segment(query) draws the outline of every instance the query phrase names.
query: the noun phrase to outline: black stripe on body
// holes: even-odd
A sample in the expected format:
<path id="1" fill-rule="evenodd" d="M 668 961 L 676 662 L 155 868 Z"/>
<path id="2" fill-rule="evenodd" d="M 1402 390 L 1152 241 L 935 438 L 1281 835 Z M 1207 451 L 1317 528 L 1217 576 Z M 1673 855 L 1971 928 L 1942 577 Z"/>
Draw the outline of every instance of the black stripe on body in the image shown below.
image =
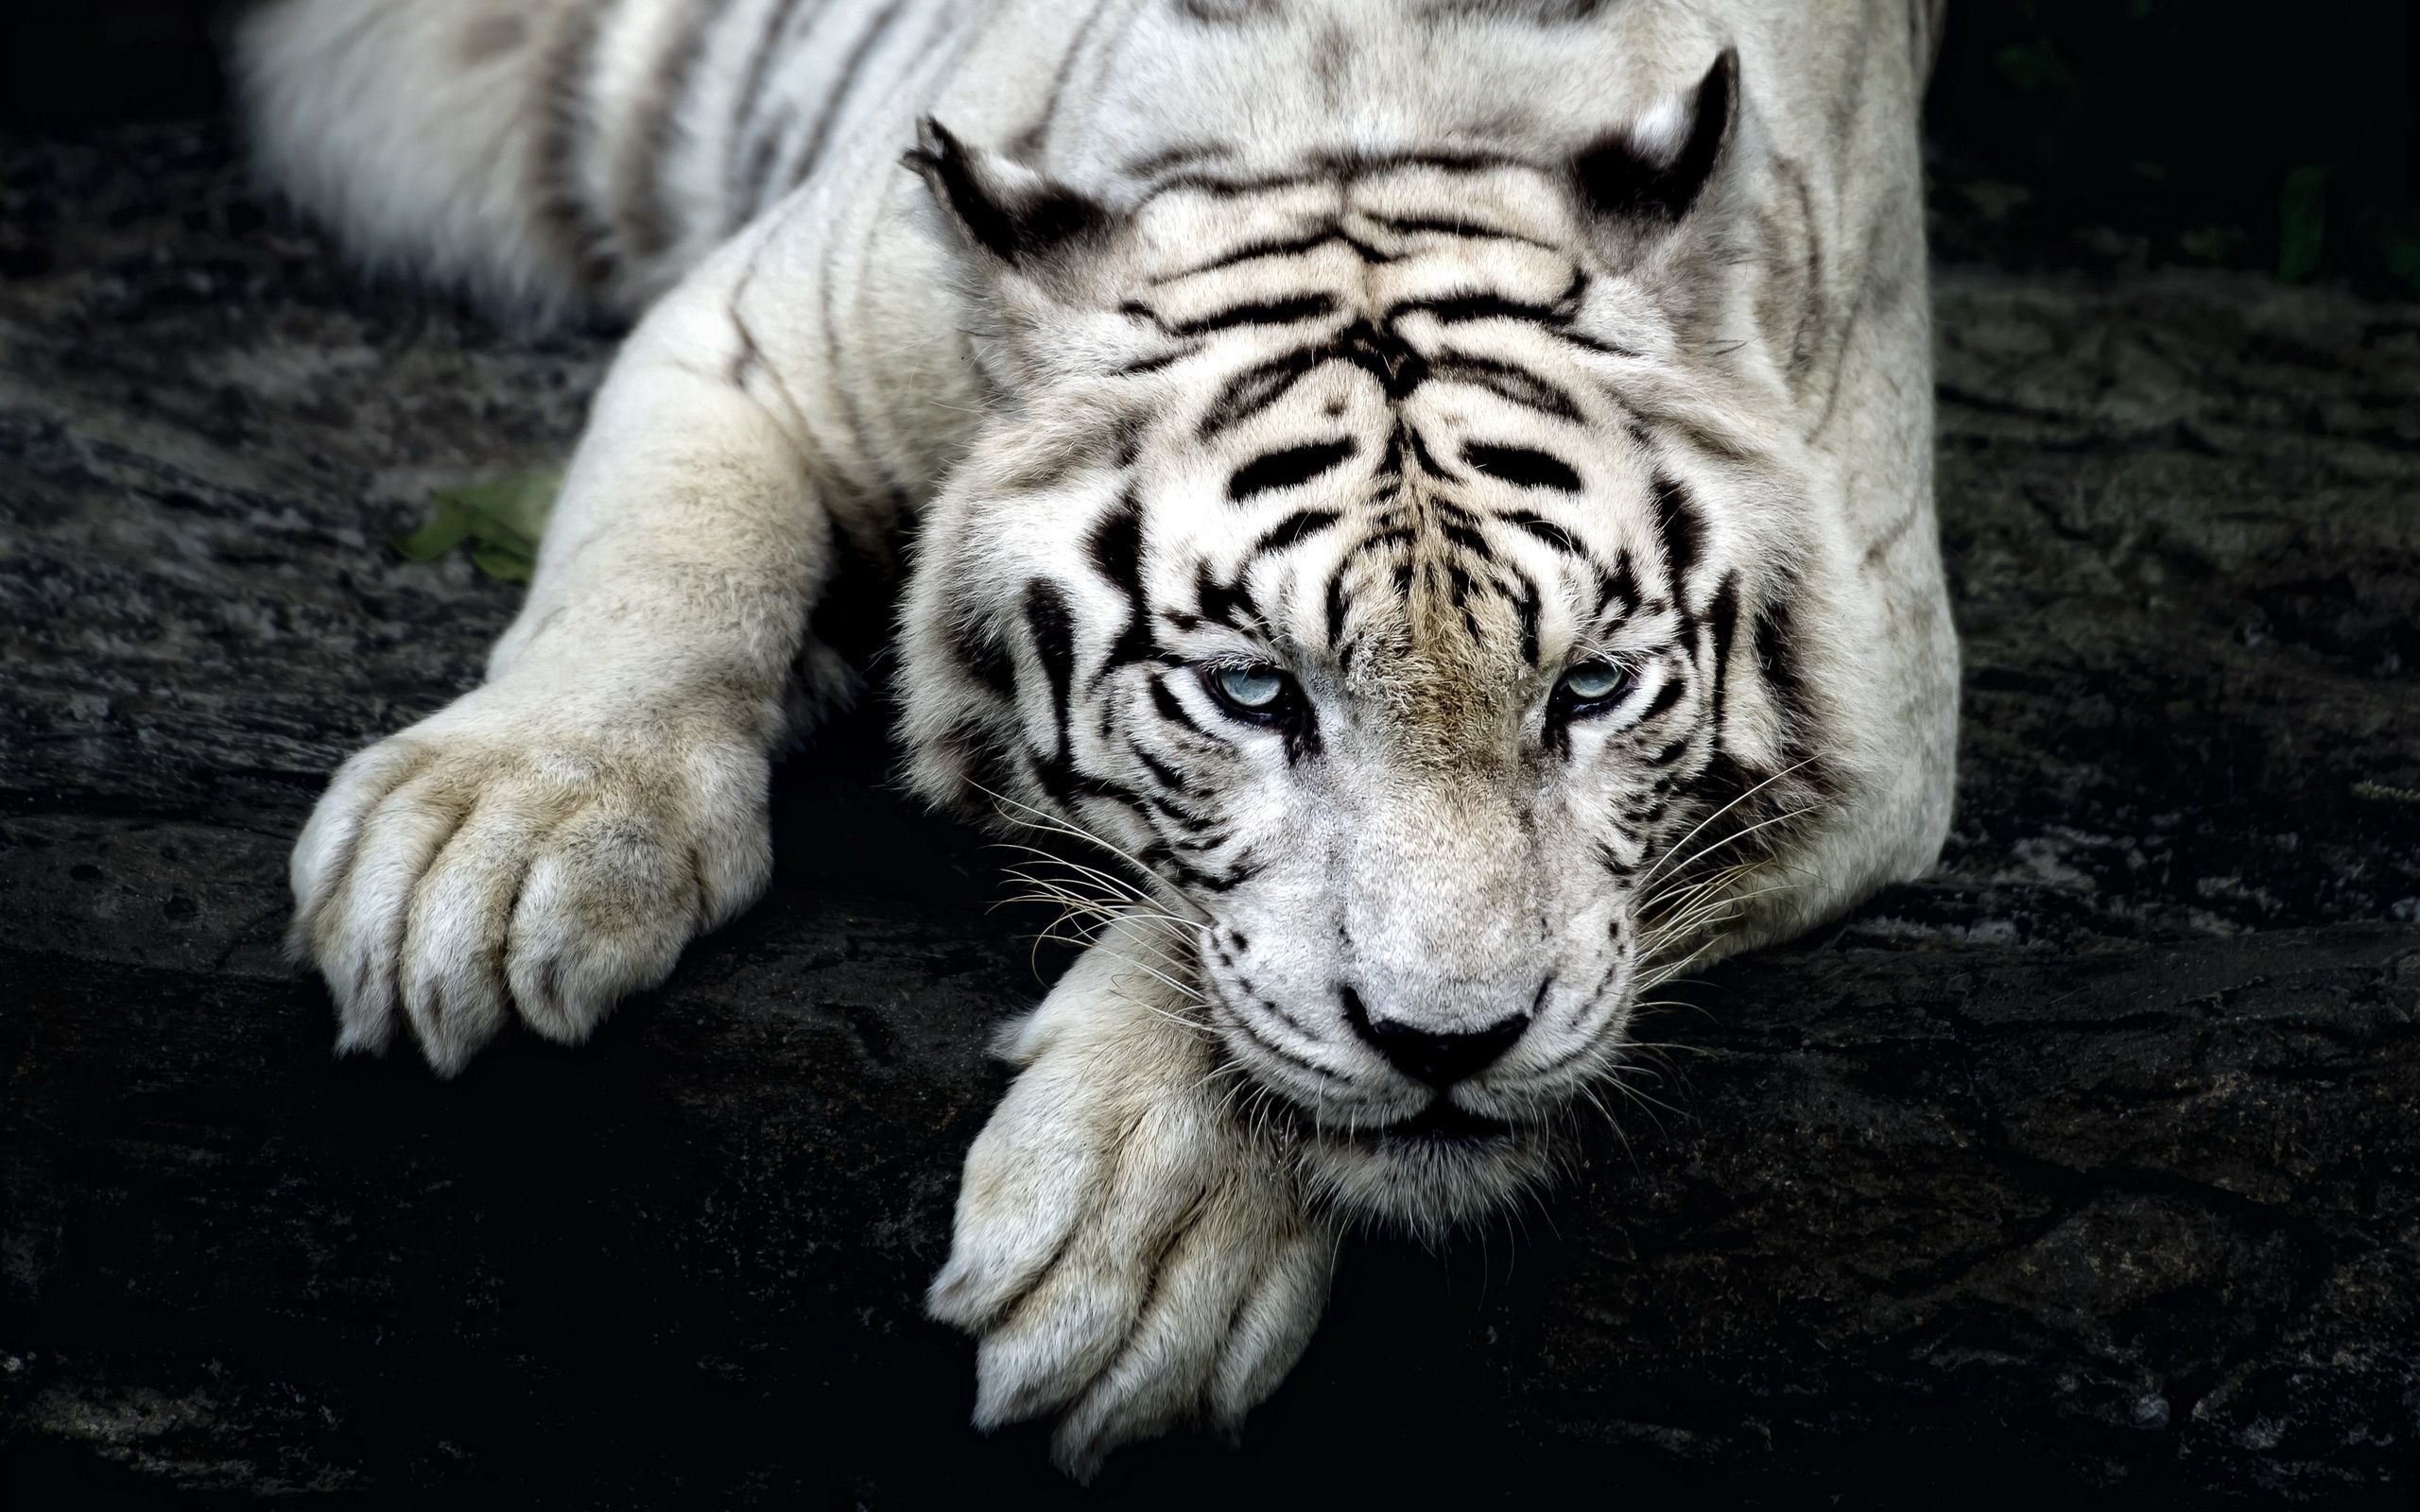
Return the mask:
<path id="1" fill-rule="evenodd" d="M 1797 388 L 1815 354 L 1815 336 L 1823 328 L 1827 291 L 1824 284 L 1825 258 L 1823 235 L 1818 226 L 1811 186 L 1804 165 L 1789 158 L 1776 158 L 1775 170 L 1789 186 L 1798 214 L 1800 227 L 1806 243 L 1804 262 L 1799 272 L 1799 316 L 1792 334 L 1788 369 L 1793 389 Z"/>
<path id="2" fill-rule="evenodd" d="M 770 128 L 764 118 L 764 97 L 774 60 L 788 55 L 791 26 L 800 0 L 776 0 L 766 12 L 765 23 L 751 58 L 748 75 L 735 100 L 727 137 L 732 154 L 726 175 L 724 224 L 725 235 L 736 232 L 755 214 L 764 185 L 770 180 L 773 154 L 784 132 Z M 737 151 L 744 141 L 750 145 L 744 156 Z M 829 0 L 819 0 L 819 11 Z"/>
<path id="3" fill-rule="evenodd" d="M 546 62 L 543 118 L 532 158 L 535 172 L 534 201 L 541 228 L 558 246 L 575 279 L 589 292 L 611 280 L 615 268 L 610 245 L 613 230 L 592 208 L 580 182 L 579 159 L 592 139 L 587 101 L 601 26 L 610 13 L 584 4 L 567 9 Z"/>
<path id="4" fill-rule="evenodd" d="M 652 80 L 635 108 L 616 176 L 616 206 L 627 257 L 633 263 L 644 263 L 662 255 L 676 235 L 666 187 L 666 164 L 685 132 L 681 120 L 710 38 L 728 11 L 730 0 L 686 0 L 671 26 L 671 38 Z"/>
<path id="5" fill-rule="evenodd" d="M 1223 155 L 1228 149 L 1221 146 L 1201 143 L 1180 143 L 1128 161 L 1120 170 L 1130 179 L 1146 183 L 1162 174 Z"/>
<path id="6" fill-rule="evenodd" d="M 838 76 L 830 84 L 804 144 L 781 175 L 785 188 L 793 187 L 804 180 L 821 163 L 828 141 L 873 51 L 885 41 L 907 0 L 890 0 L 853 45 Z M 756 187 L 760 195 L 766 186 L 760 183 Z"/>
<path id="7" fill-rule="evenodd" d="M 1112 8 L 1104 3 L 1092 6 L 1054 69 L 1050 86 L 1045 97 L 1041 119 L 1024 134 L 1024 146 L 1037 159 L 1046 154 L 1061 106 L 1074 72 L 1082 59 L 1096 28 Z"/>

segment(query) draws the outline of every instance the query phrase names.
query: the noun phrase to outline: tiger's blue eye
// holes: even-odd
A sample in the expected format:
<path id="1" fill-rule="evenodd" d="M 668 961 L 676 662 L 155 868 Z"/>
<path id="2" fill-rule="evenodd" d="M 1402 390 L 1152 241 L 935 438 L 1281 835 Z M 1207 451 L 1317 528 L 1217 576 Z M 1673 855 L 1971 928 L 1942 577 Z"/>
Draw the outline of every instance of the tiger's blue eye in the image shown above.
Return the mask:
<path id="1" fill-rule="evenodd" d="M 1288 701 L 1293 680 L 1281 669 L 1263 663 L 1228 665 L 1210 668 L 1205 680 L 1213 694 L 1230 712 L 1248 718 L 1269 718 L 1282 712 Z"/>
<path id="2" fill-rule="evenodd" d="M 1565 672 L 1558 686 L 1558 692 L 1566 706 L 1584 706 L 1600 705 L 1619 696 L 1629 685 L 1631 679 L 1626 671 L 1614 663 L 1599 661 L 1582 663 Z"/>

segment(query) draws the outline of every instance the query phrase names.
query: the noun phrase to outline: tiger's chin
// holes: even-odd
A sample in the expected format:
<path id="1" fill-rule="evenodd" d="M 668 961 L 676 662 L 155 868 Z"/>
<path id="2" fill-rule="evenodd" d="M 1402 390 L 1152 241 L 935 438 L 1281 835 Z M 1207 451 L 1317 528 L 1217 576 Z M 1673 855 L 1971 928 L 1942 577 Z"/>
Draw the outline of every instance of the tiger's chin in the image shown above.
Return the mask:
<path id="1" fill-rule="evenodd" d="M 1512 1123 L 1473 1114 L 1442 1100 L 1421 1114 L 1389 1125 L 1346 1130 L 1321 1125 L 1298 1109 L 1290 1115 L 1295 1159 L 1308 1192 L 1340 1215 L 1399 1228 L 1428 1238 L 1491 1214 L 1550 1177 L 1555 1166 L 1547 1125 L 1536 1123 Z"/>

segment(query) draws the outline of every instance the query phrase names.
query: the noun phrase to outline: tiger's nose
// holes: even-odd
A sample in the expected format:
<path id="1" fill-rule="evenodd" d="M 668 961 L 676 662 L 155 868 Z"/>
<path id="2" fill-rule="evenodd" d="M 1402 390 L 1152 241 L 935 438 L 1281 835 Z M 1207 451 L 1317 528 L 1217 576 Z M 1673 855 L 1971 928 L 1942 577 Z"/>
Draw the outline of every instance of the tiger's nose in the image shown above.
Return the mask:
<path id="1" fill-rule="evenodd" d="M 1530 1022 L 1530 1015 L 1519 1012 L 1480 1029 L 1462 1033 L 1439 1033 L 1399 1022 L 1371 1016 L 1355 988 L 1345 985 L 1340 990 L 1346 1016 L 1356 1033 L 1398 1071 L 1429 1086 L 1441 1090 L 1478 1073 L 1500 1057 L 1522 1035 Z"/>

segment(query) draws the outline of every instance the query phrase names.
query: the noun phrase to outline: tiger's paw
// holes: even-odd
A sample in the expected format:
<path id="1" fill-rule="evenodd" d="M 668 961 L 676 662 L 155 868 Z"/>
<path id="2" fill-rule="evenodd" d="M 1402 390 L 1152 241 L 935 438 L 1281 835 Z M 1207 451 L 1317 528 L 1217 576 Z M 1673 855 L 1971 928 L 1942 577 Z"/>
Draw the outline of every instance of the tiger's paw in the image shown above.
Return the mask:
<path id="1" fill-rule="evenodd" d="M 1114 1449 L 1186 1424 L 1232 1435 L 1299 1358 L 1323 1308 L 1336 1241 L 1332 1229 L 1308 1212 L 1284 1162 L 1239 1127 L 1214 1087 L 1207 1044 L 1170 1019 L 1165 989 L 1098 945 L 1015 1033 L 1008 1051 L 1025 1069 L 968 1154 L 951 1257 L 927 1294 L 931 1314 L 979 1338 L 976 1427 L 1054 1417 L 1053 1457 L 1070 1476 L 1088 1481 Z"/>
<path id="2" fill-rule="evenodd" d="M 619 999 L 663 981 L 685 942 L 752 902 L 770 875 L 766 756 L 760 745 L 692 716 L 649 716 L 633 699 L 590 701 L 559 690 L 490 683 L 419 724 L 355 755 L 338 769 L 297 842 L 291 862 L 294 953 L 318 964 L 337 1004 L 340 1051 L 383 1052 L 404 1025 L 440 1074 L 453 1075 L 516 1014 L 541 1036 L 567 1044 L 583 1040 Z"/>

